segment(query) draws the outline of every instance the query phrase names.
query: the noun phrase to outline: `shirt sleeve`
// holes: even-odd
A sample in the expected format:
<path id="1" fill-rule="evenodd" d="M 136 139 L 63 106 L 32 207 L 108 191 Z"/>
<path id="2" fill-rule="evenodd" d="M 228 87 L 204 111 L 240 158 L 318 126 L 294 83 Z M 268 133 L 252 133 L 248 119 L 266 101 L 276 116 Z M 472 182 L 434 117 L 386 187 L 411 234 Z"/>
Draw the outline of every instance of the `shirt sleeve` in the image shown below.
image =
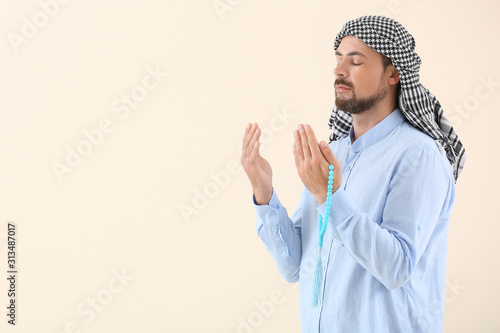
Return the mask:
<path id="1" fill-rule="evenodd" d="M 332 196 L 329 221 L 335 230 L 334 235 L 345 247 L 355 260 L 389 289 L 396 289 L 403 285 L 411 276 L 413 270 L 423 253 L 438 223 L 447 223 L 454 199 L 454 181 L 449 164 L 445 166 L 441 157 L 435 151 L 428 149 L 423 149 L 416 153 L 400 168 L 391 180 L 380 224 L 371 220 L 369 216 L 356 207 L 341 186 Z M 325 215 L 325 202 L 318 209 L 320 214 Z"/>
<path id="2" fill-rule="evenodd" d="M 302 254 L 301 241 L 301 237 L 302 207 L 304 195 L 304 191 L 302 192 L 300 201 L 295 212 L 290 219 L 287 212 L 280 202 L 276 193 L 273 188 L 273 193 L 270 201 L 268 205 L 257 205 L 254 197 L 254 207 L 257 214 L 256 228 L 259 238 L 263 241 L 266 248 L 273 258 L 280 274 L 287 282 L 297 282 L 299 278 L 300 263 Z"/>

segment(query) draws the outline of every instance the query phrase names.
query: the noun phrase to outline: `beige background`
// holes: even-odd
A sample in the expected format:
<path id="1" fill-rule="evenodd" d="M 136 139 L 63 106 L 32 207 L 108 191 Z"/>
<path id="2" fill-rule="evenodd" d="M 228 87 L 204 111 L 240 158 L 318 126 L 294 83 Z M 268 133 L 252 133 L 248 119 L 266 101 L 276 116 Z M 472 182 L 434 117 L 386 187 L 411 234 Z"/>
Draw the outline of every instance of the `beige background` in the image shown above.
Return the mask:
<path id="1" fill-rule="evenodd" d="M 478 0 L 462 4 L 432 0 L 387 0 L 347 2 L 261 1 L 225 0 L 214 2 L 227 7 L 219 13 L 212 0 L 142 1 L 67 1 L 66 5 L 47 0 L 52 17 L 43 14 L 39 1 L 2 1 L 0 7 L 0 97 L 0 299 L 2 332 L 177 332 L 267 332 L 300 332 L 297 287 L 283 281 L 255 231 L 250 186 L 242 170 L 234 167 L 239 161 L 238 149 L 246 122 L 255 121 L 268 129 L 264 154 L 273 165 L 275 189 L 292 214 L 301 188 L 291 154 L 292 130 L 300 123 L 310 123 L 322 140 L 328 137 L 327 121 L 333 104 L 333 39 L 345 21 L 366 14 L 387 14 L 401 22 L 417 39 L 417 50 L 423 60 L 420 81 L 438 97 L 468 150 L 469 159 L 457 185 L 457 198 L 450 223 L 445 320 L 445 332 L 499 332 L 498 314 L 499 284 L 498 149 L 500 86 L 498 5 L 492 1 Z M 8 220 L 17 223 L 18 287 L 17 327 L 7 325 L 6 236 Z M 95 129 L 107 118 L 113 127 L 71 173 L 64 173 L 60 182 L 51 164 L 65 162 L 67 148 L 85 144 L 82 131 Z M 111 109 L 122 94 L 139 93 L 148 68 L 170 73 L 123 119 Z M 25 19 L 40 26 L 16 48 L 10 40 L 14 34 L 21 37 Z M 113 276 L 123 270 L 130 278 L 121 285 Z M 90 299 L 97 299 L 99 309 L 91 319 Z M 195 191 L 208 191 L 210 197 L 203 203 Z M 180 208 L 192 207 L 192 215 L 182 216 Z M 211 174 L 219 174 L 221 184 L 215 186 Z M 228 168 L 233 173 L 225 178 L 220 173 Z M 285 112 L 289 118 L 276 118 Z"/>

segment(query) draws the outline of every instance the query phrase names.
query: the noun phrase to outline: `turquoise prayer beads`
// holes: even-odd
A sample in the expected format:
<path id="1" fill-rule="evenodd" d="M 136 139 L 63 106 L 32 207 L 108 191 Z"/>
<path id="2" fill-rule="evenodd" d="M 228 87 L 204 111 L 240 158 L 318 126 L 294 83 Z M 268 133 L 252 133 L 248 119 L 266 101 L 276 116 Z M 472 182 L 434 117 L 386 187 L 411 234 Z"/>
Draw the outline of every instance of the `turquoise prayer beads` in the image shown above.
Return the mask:
<path id="1" fill-rule="evenodd" d="M 317 261 L 314 274 L 313 284 L 312 305 L 315 306 L 321 305 L 321 301 L 320 296 L 322 290 L 323 282 L 323 269 L 322 265 L 321 252 L 323 244 L 324 235 L 325 235 L 328 223 L 328 218 L 330 214 L 331 200 L 332 193 L 333 187 L 334 169 L 333 165 L 329 165 L 329 171 L 327 191 L 327 197 L 325 205 L 325 216 L 324 220 L 320 213 L 319 216 L 319 238 L 318 242 L 319 248 Z"/>

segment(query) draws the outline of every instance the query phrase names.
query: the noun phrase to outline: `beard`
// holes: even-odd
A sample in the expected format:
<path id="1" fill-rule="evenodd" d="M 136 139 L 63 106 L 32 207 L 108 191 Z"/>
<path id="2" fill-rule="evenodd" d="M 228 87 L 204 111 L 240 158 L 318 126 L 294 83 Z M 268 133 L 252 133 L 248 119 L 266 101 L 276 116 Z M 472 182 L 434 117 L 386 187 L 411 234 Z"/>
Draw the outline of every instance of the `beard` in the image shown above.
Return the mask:
<path id="1" fill-rule="evenodd" d="M 338 109 L 351 114 L 358 114 L 362 113 L 371 109 L 379 102 L 384 99 L 387 95 L 388 91 L 387 87 L 380 83 L 378 90 L 374 95 L 368 97 L 362 98 L 357 98 L 354 88 L 352 84 L 348 83 L 342 79 L 338 79 L 335 81 L 335 85 L 340 84 L 345 86 L 351 89 L 352 97 L 348 99 L 346 98 L 339 98 L 337 92 L 335 92 L 335 98 L 336 96 L 335 104 Z"/>

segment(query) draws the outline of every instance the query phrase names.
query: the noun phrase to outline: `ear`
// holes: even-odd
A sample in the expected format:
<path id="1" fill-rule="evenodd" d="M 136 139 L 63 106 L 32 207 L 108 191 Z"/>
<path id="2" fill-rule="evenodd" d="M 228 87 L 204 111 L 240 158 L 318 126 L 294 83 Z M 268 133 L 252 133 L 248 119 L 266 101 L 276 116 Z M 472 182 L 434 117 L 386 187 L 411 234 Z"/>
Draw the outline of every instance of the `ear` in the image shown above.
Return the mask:
<path id="1" fill-rule="evenodd" d="M 399 73 L 395 67 L 394 65 L 389 65 L 387 69 L 389 72 L 388 83 L 391 85 L 396 85 L 400 80 Z"/>

